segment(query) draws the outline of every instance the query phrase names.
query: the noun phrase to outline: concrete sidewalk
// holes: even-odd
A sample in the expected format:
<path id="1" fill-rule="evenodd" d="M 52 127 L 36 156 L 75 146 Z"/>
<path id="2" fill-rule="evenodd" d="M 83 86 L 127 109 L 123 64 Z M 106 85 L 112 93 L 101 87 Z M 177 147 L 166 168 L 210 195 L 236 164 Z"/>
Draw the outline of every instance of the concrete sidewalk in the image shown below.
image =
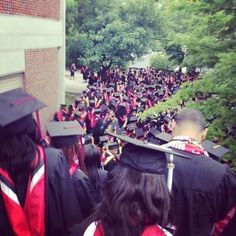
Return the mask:
<path id="1" fill-rule="evenodd" d="M 65 92 L 68 93 L 78 94 L 82 94 L 82 91 L 86 89 L 88 84 L 83 82 L 82 74 L 80 72 L 76 72 L 75 75 L 76 76 L 72 79 L 70 79 L 70 72 L 68 71 L 66 71 L 65 76 Z"/>

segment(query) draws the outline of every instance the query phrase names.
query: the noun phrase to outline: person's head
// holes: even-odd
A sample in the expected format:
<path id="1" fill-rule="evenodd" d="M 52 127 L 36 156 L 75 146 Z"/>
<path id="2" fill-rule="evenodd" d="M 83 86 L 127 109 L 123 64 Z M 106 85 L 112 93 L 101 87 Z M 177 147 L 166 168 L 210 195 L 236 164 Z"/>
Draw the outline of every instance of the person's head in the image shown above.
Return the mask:
<path id="1" fill-rule="evenodd" d="M 17 182 L 21 181 L 25 177 L 28 175 L 32 168 L 32 161 L 34 160 L 37 146 L 41 140 L 39 127 L 33 117 L 32 113 L 44 107 L 45 105 L 31 95 L 20 89 L 16 89 L 0 94 L 0 164 L 2 168 L 7 170 L 11 177 Z"/>
<path id="2" fill-rule="evenodd" d="M 96 145 L 92 144 L 86 144 L 84 147 L 84 162 L 87 170 L 92 167 L 100 168 L 101 166 L 101 160 L 100 162 L 101 153 L 99 149 Z"/>
<path id="3" fill-rule="evenodd" d="M 207 134 L 208 129 L 207 128 L 207 124 L 205 119 L 203 115 L 199 110 L 191 109 L 185 109 L 176 114 L 172 121 L 172 127 L 173 133 L 172 131 L 173 136 L 188 136 L 198 141 L 198 142 L 202 142 L 205 138 Z"/>
<path id="4" fill-rule="evenodd" d="M 160 175 L 148 173 L 145 173 L 118 165 L 111 173 L 104 189 L 104 197 L 101 205 L 99 209 L 101 216 L 101 221 L 106 235 L 126 235 L 124 236 L 141 235 L 146 226 L 158 224 L 162 226 L 166 225 L 168 221 L 170 206 L 170 196 L 166 184 L 166 180 L 164 175 Z"/>

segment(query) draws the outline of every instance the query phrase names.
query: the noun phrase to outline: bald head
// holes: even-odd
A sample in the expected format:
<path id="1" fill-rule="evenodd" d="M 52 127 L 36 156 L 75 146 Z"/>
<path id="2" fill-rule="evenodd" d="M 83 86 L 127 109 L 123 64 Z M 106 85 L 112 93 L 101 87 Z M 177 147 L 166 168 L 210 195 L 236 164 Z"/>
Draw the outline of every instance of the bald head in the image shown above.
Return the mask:
<path id="1" fill-rule="evenodd" d="M 207 133 L 207 124 L 205 118 L 202 113 L 198 110 L 192 109 L 185 109 L 180 112 L 174 117 L 172 125 L 173 127 L 173 135 L 176 136 L 188 136 L 195 139 L 200 142 L 204 139 Z"/>

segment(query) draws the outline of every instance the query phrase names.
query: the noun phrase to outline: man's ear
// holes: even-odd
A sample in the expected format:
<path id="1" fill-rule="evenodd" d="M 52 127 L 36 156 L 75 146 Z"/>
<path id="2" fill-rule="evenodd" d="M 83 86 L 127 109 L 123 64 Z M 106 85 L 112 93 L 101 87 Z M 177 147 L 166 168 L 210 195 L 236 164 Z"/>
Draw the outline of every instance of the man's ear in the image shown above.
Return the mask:
<path id="1" fill-rule="evenodd" d="M 202 141 L 205 140 L 206 136 L 207 136 L 208 128 L 205 128 L 201 133 L 201 139 Z"/>

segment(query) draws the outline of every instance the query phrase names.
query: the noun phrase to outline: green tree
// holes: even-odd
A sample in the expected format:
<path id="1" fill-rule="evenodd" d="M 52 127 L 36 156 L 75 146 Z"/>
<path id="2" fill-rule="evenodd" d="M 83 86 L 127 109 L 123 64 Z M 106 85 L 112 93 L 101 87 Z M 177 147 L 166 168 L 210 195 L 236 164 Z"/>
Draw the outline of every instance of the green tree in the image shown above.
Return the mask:
<path id="1" fill-rule="evenodd" d="M 159 27 L 160 29 L 158 18 L 156 1 L 152 0 L 136 0 L 138 1 L 128 0 L 123 2 L 116 0 L 76 0 L 70 0 L 67 5 L 67 10 L 68 14 L 67 19 L 68 24 L 70 24 L 67 28 L 67 65 L 72 61 L 70 60 L 77 61 L 79 57 L 79 63 L 88 65 L 95 69 L 96 69 L 103 64 L 111 66 L 120 66 L 124 67 L 130 61 L 145 54 L 153 46 Z"/>
<path id="2" fill-rule="evenodd" d="M 230 148 L 230 151 L 225 158 L 233 162 L 233 166 L 236 171 L 236 145 L 234 141 L 236 137 L 235 129 L 236 125 L 236 71 L 235 64 L 236 56 L 235 35 L 236 23 L 235 5 L 233 0 L 219 0 L 215 1 L 207 0 L 200 0 L 190 1 L 186 0 L 178 1 L 170 1 L 161 1 L 161 14 L 162 22 L 165 22 L 166 33 L 165 38 L 161 39 L 163 45 L 169 45 L 174 44 L 181 45 L 181 48 L 185 48 L 185 56 L 181 66 L 185 65 L 191 68 L 197 68 L 201 69 L 200 80 L 191 84 L 189 83 L 184 84 L 178 92 L 166 101 L 146 111 L 140 115 L 142 119 L 157 116 L 160 112 L 169 108 L 177 108 L 180 102 L 184 100 L 188 102 L 187 106 L 200 109 L 211 122 L 210 123 L 208 138 L 212 140 L 217 140 L 220 144 L 224 144 Z M 207 99 L 199 101 L 195 99 L 200 93 L 205 95 Z"/>

